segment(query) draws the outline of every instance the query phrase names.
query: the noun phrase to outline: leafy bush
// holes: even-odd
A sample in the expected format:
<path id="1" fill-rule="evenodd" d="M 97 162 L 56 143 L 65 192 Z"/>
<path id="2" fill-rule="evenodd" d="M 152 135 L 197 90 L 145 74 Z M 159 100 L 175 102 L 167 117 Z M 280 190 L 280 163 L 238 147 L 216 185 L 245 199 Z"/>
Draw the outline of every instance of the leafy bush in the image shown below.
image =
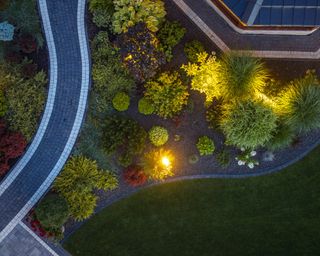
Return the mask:
<path id="1" fill-rule="evenodd" d="M 203 136 L 199 138 L 197 143 L 196 145 L 199 152 L 201 156 L 212 155 L 215 149 L 215 146 L 213 140 L 206 136 Z"/>
<path id="2" fill-rule="evenodd" d="M 142 161 L 143 170 L 149 178 L 156 180 L 162 180 L 166 178 L 174 175 L 172 171 L 172 166 L 171 161 L 173 160 L 173 156 L 171 152 L 171 151 L 161 148 L 159 149 L 153 150 L 144 154 Z"/>
<path id="3" fill-rule="evenodd" d="M 194 155 L 190 155 L 188 158 L 188 162 L 191 164 L 196 164 L 199 160 L 199 156 L 196 154 L 192 154 Z"/>
<path id="4" fill-rule="evenodd" d="M 93 64 L 92 73 L 94 84 L 94 94 L 96 97 L 97 106 L 99 110 L 104 110 L 109 101 L 111 101 L 117 92 L 121 91 L 126 93 L 130 93 L 135 87 L 134 81 L 129 75 L 127 71 L 123 66 L 121 62 L 120 57 L 117 50 L 113 48 L 108 38 L 108 34 L 105 32 L 100 32 L 94 39 L 92 45 L 92 52 Z"/>
<path id="5" fill-rule="evenodd" d="M 127 33 L 122 34 L 118 38 L 117 43 L 119 47 L 123 62 L 126 66 L 132 75 L 137 81 L 141 83 L 154 76 L 161 64 L 165 64 L 165 59 L 164 54 L 159 48 L 159 42 L 154 33 L 148 30 L 144 24 L 140 23 L 135 26 L 130 28 Z"/>
<path id="6" fill-rule="evenodd" d="M 106 121 L 103 136 L 104 136 L 103 143 L 105 149 L 108 154 L 117 153 L 119 163 L 124 166 L 128 166 L 132 163 L 133 157 L 141 154 L 145 146 L 145 142 L 147 137 L 146 131 L 134 120 L 123 117 L 117 116 L 109 116 Z"/>
<path id="7" fill-rule="evenodd" d="M 145 98 L 151 101 L 155 109 L 155 113 L 163 118 L 172 117 L 180 112 L 185 105 L 187 105 L 189 95 L 187 86 L 183 84 L 179 75 L 177 72 L 170 73 L 164 72 L 155 80 L 147 82 L 145 85 L 146 90 L 144 94 Z"/>
<path id="8" fill-rule="evenodd" d="M 294 131 L 289 127 L 281 120 L 278 120 L 276 129 L 275 130 L 272 135 L 272 137 L 268 142 L 266 146 L 271 150 L 273 151 L 282 149 L 287 147 L 291 145 L 293 142 L 296 136 Z"/>
<path id="9" fill-rule="evenodd" d="M 140 113 L 146 115 L 150 115 L 154 113 L 154 105 L 153 107 L 152 102 L 144 97 L 140 99 L 138 103 L 138 109 Z"/>
<path id="10" fill-rule="evenodd" d="M 227 168 L 230 164 L 230 154 L 225 150 L 221 150 L 223 151 L 218 152 L 216 156 L 216 159 L 219 164 L 222 168 Z"/>
<path id="11" fill-rule="evenodd" d="M 114 0 L 115 12 L 113 16 L 113 28 L 115 33 L 119 34 L 123 32 L 127 32 L 129 28 L 141 22 L 145 23 L 147 27 L 150 31 L 155 32 L 158 30 L 160 24 L 163 20 L 166 14 L 164 4 L 161 0 L 145 0 L 141 1 L 131 0 Z"/>
<path id="12" fill-rule="evenodd" d="M 160 41 L 162 50 L 165 52 L 166 57 L 167 61 L 171 61 L 173 57 L 172 52 L 173 47 L 177 45 L 181 40 L 185 34 L 187 30 L 183 27 L 182 27 L 180 23 L 176 21 L 171 22 L 166 20 L 164 24 L 161 28 L 158 33 L 158 37 Z"/>
<path id="13" fill-rule="evenodd" d="M 3 93 L 0 89 L 0 117 L 4 116 L 7 110 L 7 106 L 5 98 Z"/>
<path id="14" fill-rule="evenodd" d="M 283 118 L 286 125 L 295 131 L 305 133 L 315 129 L 320 128 L 320 85 L 318 80 L 316 76 L 312 73 L 308 73 L 305 77 L 294 81 L 291 84 L 280 96 L 278 99 L 277 111 L 282 118 Z"/>
<path id="15" fill-rule="evenodd" d="M 11 130 L 20 131 L 29 141 L 36 130 L 38 123 L 39 118 L 44 108 L 45 96 L 45 86 L 47 82 L 45 73 L 41 71 L 36 74 L 33 78 L 25 80 L 20 80 L 6 90 L 6 95 L 8 106 L 8 110 L 6 118 L 9 122 Z"/>
<path id="16" fill-rule="evenodd" d="M 161 146 L 165 144 L 168 141 L 169 137 L 168 131 L 164 127 L 158 126 L 154 126 L 150 129 L 149 134 L 149 138 L 152 144 L 156 146 Z"/>
<path id="17" fill-rule="evenodd" d="M 56 194 L 47 194 L 44 199 L 42 199 L 35 209 L 35 213 L 37 218 L 40 222 L 43 227 L 46 228 L 61 228 L 64 224 L 69 216 L 69 208 L 66 200 L 62 197 Z"/>
<path id="18" fill-rule="evenodd" d="M 216 56 L 213 54 L 209 56 L 206 52 L 203 52 L 198 55 L 197 63 L 189 63 L 186 65 L 182 65 L 182 69 L 186 71 L 187 75 L 192 77 L 191 84 L 191 88 L 205 94 L 206 96 L 206 102 L 212 102 L 213 98 L 222 96 L 221 94 L 219 73 L 220 67 L 220 63 L 216 60 Z"/>
<path id="19" fill-rule="evenodd" d="M 130 102 L 130 98 L 126 93 L 120 92 L 118 93 L 117 93 L 115 97 L 114 97 L 112 101 L 113 105 L 114 108 L 119 111 L 125 111 L 129 108 Z"/>
<path id="20" fill-rule="evenodd" d="M 140 186 L 144 184 L 147 180 L 148 178 L 144 172 L 143 171 L 142 167 L 141 167 L 137 165 L 131 165 L 127 167 L 123 175 L 124 177 L 125 182 L 134 187 Z"/>
<path id="21" fill-rule="evenodd" d="M 43 39 L 39 19 L 37 12 L 37 0 L 11 0 L 7 8 L 0 13 L 1 19 L 7 21 L 15 26 L 17 31 L 19 31 L 24 34 L 32 35 L 36 40 L 38 46 L 42 47 L 43 43 Z"/>
<path id="22" fill-rule="evenodd" d="M 118 184 L 117 180 L 114 175 L 107 171 L 99 170 L 96 162 L 82 156 L 77 156 L 71 158 L 67 163 L 62 171 L 55 181 L 54 185 L 54 189 L 64 197 L 68 203 L 71 215 L 77 220 L 82 220 L 89 217 L 93 213 L 97 198 L 93 193 L 94 189 L 100 189 L 107 190 L 116 188 Z"/>
<path id="23" fill-rule="evenodd" d="M 185 44 L 184 48 L 184 52 L 187 58 L 190 62 L 194 63 L 198 61 L 198 54 L 199 54 L 206 51 L 203 45 L 199 41 L 195 40 L 190 42 L 189 42 Z"/>
<path id="24" fill-rule="evenodd" d="M 10 168 L 10 164 L 11 160 L 15 159 L 22 155 L 24 152 L 27 142 L 26 140 L 21 133 L 17 132 L 13 132 L 8 130 L 4 121 L 0 119 L 0 175 L 4 175 Z"/>
<path id="25" fill-rule="evenodd" d="M 90 0 L 89 5 L 89 9 L 91 12 L 93 16 L 93 22 L 99 27 L 109 28 L 110 24 L 111 24 L 113 15 L 115 10 L 114 9 L 113 1 L 111 0 Z"/>
<path id="26" fill-rule="evenodd" d="M 223 103 L 222 99 L 217 99 L 217 100 L 212 102 L 208 107 L 206 111 L 206 120 L 208 124 L 208 127 L 212 129 L 218 129 L 220 128 L 219 125 L 221 121 L 222 115 Z"/>
<path id="27" fill-rule="evenodd" d="M 258 59 L 245 55 L 234 52 L 223 54 L 219 71 L 220 77 L 219 79 L 221 84 L 221 95 L 226 98 L 230 99 L 239 98 L 249 98 L 253 96 L 258 93 L 262 92 L 263 88 L 266 84 L 269 77 L 268 73 L 262 62 Z"/>
<path id="28" fill-rule="evenodd" d="M 247 100 L 247 101 L 240 102 L 233 104 L 228 105 L 224 108 L 223 113 L 223 117 L 220 124 L 223 131 L 226 137 L 228 143 L 239 147 L 250 148 L 252 149 L 264 145 L 272 138 L 272 134 L 276 127 L 276 122 L 277 118 L 275 114 L 271 108 L 258 101 Z"/>

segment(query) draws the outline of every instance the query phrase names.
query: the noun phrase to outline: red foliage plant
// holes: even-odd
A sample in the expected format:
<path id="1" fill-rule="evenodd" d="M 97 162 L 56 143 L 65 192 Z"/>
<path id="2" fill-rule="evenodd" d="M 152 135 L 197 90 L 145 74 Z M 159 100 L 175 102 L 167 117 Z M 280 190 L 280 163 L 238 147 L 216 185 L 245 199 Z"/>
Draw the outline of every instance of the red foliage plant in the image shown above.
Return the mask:
<path id="1" fill-rule="evenodd" d="M 37 64 L 33 63 L 29 63 L 25 64 L 22 68 L 22 73 L 25 78 L 31 78 L 35 76 L 37 71 Z"/>
<path id="2" fill-rule="evenodd" d="M 145 173 L 143 171 L 142 167 L 141 167 L 137 165 L 129 165 L 124 172 L 123 177 L 124 175 L 124 180 L 130 185 L 134 187 L 142 185 L 147 181 L 147 177 Z"/>
<path id="3" fill-rule="evenodd" d="M 24 151 L 27 144 L 27 142 L 23 135 L 21 134 L 22 133 L 9 131 L 6 127 L 4 120 L 0 120 L 0 175 L 4 175 L 10 168 L 10 166 L 9 161 L 18 157 L 22 155 Z"/>
<path id="4" fill-rule="evenodd" d="M 9 51 L 11 52 L 6 53 L 5 58 L 6 61 L 10 63 L 21 63 L 22 59 L 23 59 L 21 54 L 18 54 L 20 53 L 13 51 Z"/>
<path id="5" fill-rule="evenodd" d="M 19 39 L 19 45 L 22 52 L 29 54 L 27 53 L 31 53 L 35 51 L 37 47 L 36 41 L 33 36 L 29 35 L 22 35 Z"/>

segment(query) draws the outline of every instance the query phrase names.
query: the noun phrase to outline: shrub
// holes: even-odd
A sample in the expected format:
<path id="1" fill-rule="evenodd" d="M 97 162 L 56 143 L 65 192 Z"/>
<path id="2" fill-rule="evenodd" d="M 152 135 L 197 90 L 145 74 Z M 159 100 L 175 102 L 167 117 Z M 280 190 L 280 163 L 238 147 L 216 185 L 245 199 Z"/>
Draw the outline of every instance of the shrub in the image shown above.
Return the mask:
<path id="1" fill-rule="evenodd" d="M 62 197 L 56 194 L 47 194 L 43 200 L 41 200 L 37 207 L 35 209 L 35 213 L 37 218 L 40 222 L 43 227 L 47 229 L 54 228 L 61 228 L 64 224 L 69 216 L 69 210 L 68 205 L 65 199 Z"/>
<path id="2" fill-rule="evenodd" d="M 149 138 L 152 144 L 156 146 L 161 146 L 163 145 L 168 141 L 169 137 L 168 131 L 164 127 L 158 126 L 153 126 L 149 132 Z"/>
<path id="3" fill-rule="evenodd" d="M 147 27 L 150 31 L 155 32 L 158 30 L 159 25 L 163 20 L 166 14 L 164 4 L 161 0 L 145 0 L 141 1 L 131 0 L 114 0 L 115 12 L 113 16 L 113 23 L 112 23 L 115 33 L 119 34 L 123 32 L 127 32 L 129 28 L 141 22 L 145 23 Z"/>
<path id="4" fill-rule="evenodd" d="M 171 61 L 172 57 L 173 57 L 172 52 L 173 47 L 177 45 L 181 40 L 185 34 L 187 30 L 183 27 L 182 27 L 180 23 L 176 21 L 171 22 L 166 20 L 164 24 L 161 28 L 158 33 L 158 37 L 160 41 L 162 50 L 165 52 L 166 57 L 167 61 Z"/>
<path id="5" fill-rule="evenodd" d="M 212 155 L 215 149 L 215 146 L 213 140 L 206 136 L 203 136 L 199 138 L 197 143 L 196 145 L 199 152 L 201 156 Z"/>
<path id="6" fill-rule="evenodd" d="M 203 52 L 198 55 L 197 63 L 188 63 L 188 65 L 182 65 L 182 69 L 186 71 L 187 75 L 192 77 L 191 84 L 191 88 L 205 94 L 206 96 L 206 102 L 212 102 L 213 98 L 222 96 L 221 93 L 219 75 L 220 63 L 216 60 L 216 56 L 213 54 L 209 56 L 206 52 Z"/>
<path id="7" fill-rule="evenodd" d="M 277 117 L 273 112 L 271 108 L 258 101 L 247 100 L 247 101 L 240 102 L 233 104 L 228 105 L 224 108 L 223 113 L 223 117 L 220 124 L 223 131 L 226 137 L 228 143 L 239 147 L 250 148 L 254 148 L 265 145 L 271 138 L 274 131 L 276 127 L 276 121 Z"/>
<path id="8" fill-rule="evenodd" d="M 7 106 L 5 98 L 3 93 L 0 89 L 0 117 L 4 116 L 7 110 Z"/>
<path id="9" fill-rule="evenodd" d="M 23 154 L 26 146 L 27 145 L 27 141 L 26 140 L 21 133 L 17 132 L 13 132 L 8 130 L 4 121 L 0 120 L 0 175 L 4 175 L 10 168 L 9 161 L 17 158 Z"/>
<path id="10" fill-rule="evenodd" d="M 111 0 L 91 0 L 89 3 L 89 9 L 91 12 L 93 16 L 93 22 L 99 27 L 109 28 L 110 25 L 112 21 L 112 17 L 114 12 L 114 8 L 113 1 Z"/>
<path id="11" fill-rule="evenodd" d="M 143 171 L 142 167 L 141 167 L 137 165 L 131 165 L 127 167 L 123 175 L 126 182 L 127 183 L 132 186 L 135 187 L 143 185 L 147 180 L 148 179 L 146 175 Z"/>
<path id="12" fill-rule="evenodd" d="M 217 99 L 217 100 L 212 102 L 208 107 L 206 111 L 206 120 L 208 124 L 208 127 L 212 129 L 218 129 L 220 128 L 219 125 L 221 121 L 222 115 L 223 103 L 222 99 Z"/>
<path id="13" fill-rule="evenodd" d="M 166 178 L 174 175 L 172 171 L 172 166 L 171 161 L 173 160 L 173 156 L 171 152 L 171 151 L 160 148 L 146 153 L 143 157 L 142 162 L 143 169 L 147 176 L 152 179 L 157 180 L 162 180 Z"/>
<path id="14" fill-rule="evenodd" d="M 34 39 L 32 35 L 21 35 L 19 39 L 19 44 L 21 51 L 28 54 L 34 52 L 37 48 L 37 44 L 35 38 Z"/>
<path id="15" fill-rule="evenodd" d="M 119 36 L 117 42 L 122 58 L 123 62 L 130 72 L 133 77 L 139 82 L 143 82 L 155 75 L 160 65 L 165 63 L 165 57 L 163 52 L 159 48 L 159 42 L 154 33 L 148 30 L 144 24 L 140 23 L 135 26 L 130 28 L 127 33 L 125 33 Z"/>
<path id="16" fill-rule="evenodd" d="M 152 102 L 144 97 L 140 99 L 138 103 L 138 109 L 140 113 L 146 115 L 150 115 L 154 113 L 154 105 L 153 107 Z"/>
<path id="17" fill-rule="evenodd" d="M 164 72 L 156 80 L 150 81 L 145 84 L 146 91 L 145 91 L 144 95 L 147 99 L 151 101 L 155 109 L 155 113 L 163 118 L 172 117 L 180 112 L 185 105 L 187 105 L 189 95 L 187 86 L 183 84 L 179 75 L 177 72 L 171 73 Z"/>
<path id="18" fill-rule="evenodd" d="M 223 151 L 218 152 L 216 156 L 216 159 L 219 164 L 222 168 L 227 168 L 230 164 L 230 154 L 225 150 L 221 150 Z"/>
<path id="19" fill-rule="evenodd" d="M 119 163 L 124 166 L 128 166 L 132 163 L 133 157 L 141 154 L 145 146 L 145 142 L 147 137 L 146 131 L 134 120 L 123 117 L 117 116 L 111 116 L 106 119 L 103 135 L 104 136 L 103 143 L 105 150 L 108 154 L 117 153 Z"/>
<path id="20" fill-rule="evenodd" d="M 273 151 L 282 149 L 287 147 L 291 145 L 295 137 L 295 134 L 290 127 L 289 127 L 282 122 L 278 122 L 275 130 L 272 135 L 272 138 L 268 141 L 267 145 L 268 149 L 272 150 Z"/>
<path id="21" fill-rule="evenodd" d="M 197 154 L 192 154 L 194 155 L 190 155 L 188 159 L 188 162 L 191 164 L 196 164 L 199 160 L 199 158 Z"/>
<path id="22" fill-rule="evenodd" d="M 204 47 L 199 41 L 195 40 L 190 42 L 189 42 L 185 44 L 184 48 L 184 52 L 188 60 L 189 61 L 193 63 L 197 62 L 198 60 L 198 54 L 199 54 L 206 51 Z"/>
<path id="23" fill-rule="evenodd" d="M 284 120 L 285 124 L 291 128 L 295 131 L 305 133 L 315 129 L 320 128 L 320 86 L 319 82 L 316 77 L 313 73 L 308 73 L 304 78 L 293 81 L 289 87 L 282 93 L 278 99 L 277 111 Z"/>
<path id="24" fill-rule="evenodd" d="M 252 169 L 256 166 L 259 165 L 259 162 L 253 158 L 256 154 L 256 151 L 250 151 L 252 150 L 242 148 L 241 151 L 242 151 L 241 154 L 234 158 L 238 161 L 238 164 L 239 166 L 246 165 L 251 169 Z"/>
<path id="25" fill-rule="evenodd" d="M 129 108 L 130 102 L 130 98 L 126 93 L 120 92 L 118 93 L 117 93 L 115 97 L 114 97 L 112 101 L 113 105 L 114 108 L 119 111 L 125 111 Z"/>
<path id="26" fill-rule="evenodd" d="M 117 50 L 113 48 L 108 38 L 108 34 L 105 32 L 100 32 L 94 39 L 92 45 L 92 50 L 93 66 L 92 73 L 94 84 L 94 94 L 98 103 L 97 107 L 99 111 L 105 110 L 107 105 L 119 91 L 124 92 L 129 94 L 131 92 L 135 89 L 135 85 L 133 80 L 128 74 L 127 70 L 123 66 L 121 62 L 120 56 Z"/>
<path id="27" fill-rule="evenodd" d="M 98 198 L 93 194 L 94 189 L 100 189 L 107 190 L 116 188 L 118 184 L 114 175 L 107 171 L 99 170 L 96 162 L 82 156 L 75 156 L 69 160 L 60 174 L 56 179 L 54 185 L 54 189 L 64 197 L 68 203 L 71 215 L 77 220 L 82 220 L 88 217 L 92 214 Z"/>
<path id="28" fill-rule="evenodd" d="M 8 88 L 6 92 L 6 96 L 8 105 L 8 110 L 6 118 L 9 122 L 11 130 L 20 131 L 25 136 L 27 140 L 30 140 L 36 130 L 38 123 L 39 118 L 44 108 L 45 96 L 45 86 L 47 82 L 45 73 L 41 71 L 36 74 L 33 78 L 25 80 L 21 80 Z"/>
<path id="29" fill-rule="evenodd" d="M 240 54 L 235 52 L 223 54 L 219 70 L 221 87 L 222 90 L 220 94 L 224 97 L 229 99 L 240 98 L 249 98 L 253 96 L 257 93 L 262 93 L 263 88 L 266 84 L 269 77 L 268 73 L 262 62 L 260 60 L 247 55 Z"/>
<path id="30" fill-rule="evenodd" d="M 41 31 L 41 28 L 37 11 L 37 0 L 11 0 L 8 6 L 5 10 L 1 12 L 1 19 L 7 21 L 11 24 L 15 25 L 17 31 L 21 32 L 23 34 L 33 35 L 33 38 L 35 38 L 38 46 L 42 47 L 43 43 L 43 39 Z"/>

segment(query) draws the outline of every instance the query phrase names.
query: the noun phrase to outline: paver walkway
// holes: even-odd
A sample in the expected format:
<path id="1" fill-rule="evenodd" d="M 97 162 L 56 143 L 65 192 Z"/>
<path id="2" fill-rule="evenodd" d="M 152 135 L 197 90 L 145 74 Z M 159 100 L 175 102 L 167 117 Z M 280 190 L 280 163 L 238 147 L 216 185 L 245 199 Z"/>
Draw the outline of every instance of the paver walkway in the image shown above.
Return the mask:
<path id="1" fill-rule="evenodd" d="M 0 242 L 17 226 L 26 214 L 47 190 L 60 171 L 71 152 L 80 129 L 85 111 L 89 86 L 89 65 L 88 48 L 84 24 L 85 6 L 85 0 L 39 0 L 39 7 L 46 36 L 48 49 L 50 57 L 50 83 L 46 109 L 36 136 L 26 153 L 15 167 L 0 185 Z"/>
<path id="2" fill-rule="evenodd" d="M 235 50 L 249 51 L 254 55 L 258 57 L 274 58 L 303 59 L 320 59 L 320 29 L 317 30 L 309 35 L 288 35 L 244 34 L 237 31 L 219 14 L 210 0 L 171 0 L 216 44 L 222 51 Z"/>

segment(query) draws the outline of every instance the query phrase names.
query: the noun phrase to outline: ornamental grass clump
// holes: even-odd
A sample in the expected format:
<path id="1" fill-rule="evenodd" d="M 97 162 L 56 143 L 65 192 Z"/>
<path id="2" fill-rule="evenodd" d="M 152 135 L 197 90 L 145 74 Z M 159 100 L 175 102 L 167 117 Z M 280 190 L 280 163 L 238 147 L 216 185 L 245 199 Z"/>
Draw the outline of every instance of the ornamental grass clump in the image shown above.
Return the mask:
<path id="1" fill-rule="evenodd" d="M 150 129 L 149 134 L 149 138 L 152 144 L 158 147 L 163 145 L 168 141 L 169 137 L 169 135 L 167 129 L 163 127 L 159 126 L 154 126 Z"/>
<path id="2" fill-rule="evenodd" d="M 278 114 L 282 117 L 286 125 L 295 131 L 301 133 L 305 133 L 320 128 L 320 85 L 318 80 L 315 74 L 310 71 L 305 77 L 300 79 L 294 80 L 284 92 L 279 96 L 276 109 Z"/>
<path id="3" fill-rule="evenodd" d="M 113 98 L 112 102 L 113 106 L 116 110 L 120 112 L 125 111 L 129 108 L 130 104 L 130 98 L 126 93 L 122 92 L 118 92 L 114 98 Z"/>
<path id="4" fill-rule="evenodd" d="M 291 145 L 293 142 L 296 136 L 295 132 L 288 126 L 282 122 L 278 122 L 277 127 L 273 134 L 271 139 L 270 139 L 266 145 L 268 149 L 273 151 L 283 149 Z"/>
<path id="5" fill-rule="evenodd" d="M 226 137 L 227 143 L 235 146 L 253 149 L 259 146 L 264 146 L 272 137 L 272 135 L 276 128 L 277 117 L 271 108 L 260 101 L 247 100 L 224 106 L 223 114 L 220 124 L 221 128 Z"/>
<path id="6" fill-rule="evenodd" d="M 229 99 L 249 98 L 258 94 L 262 92 L 264 87 L 267 83 L 269 76 L 267 71 L 262 62 L 258 59 L 250 56 L 235 52 L 234 52 L 224 54 L 220 62 L 219 71 L 219 81 L 221 84 L 221 94 L 224 98 Z"/>
<path id="7" fill-rule="evenodd" d="M 196 145 L 200 155 L 202 156 L 211 155 L 212 155 L 215 149 L 214 141 L 207 136 L 203 136 L 199 138 L 197 143 Z"/>

